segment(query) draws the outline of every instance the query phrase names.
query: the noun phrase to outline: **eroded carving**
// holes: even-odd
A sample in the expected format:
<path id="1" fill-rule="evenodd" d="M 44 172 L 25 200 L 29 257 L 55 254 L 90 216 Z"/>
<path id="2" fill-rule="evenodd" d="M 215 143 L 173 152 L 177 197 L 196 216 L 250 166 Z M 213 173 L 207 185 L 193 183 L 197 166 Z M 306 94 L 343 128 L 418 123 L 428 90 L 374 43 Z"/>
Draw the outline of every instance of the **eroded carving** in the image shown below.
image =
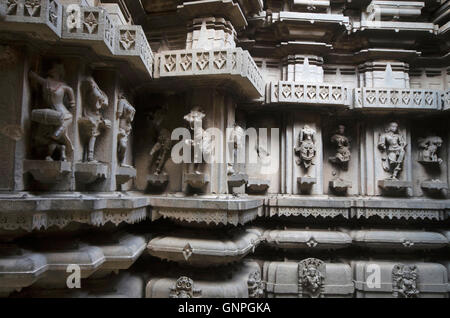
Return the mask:
<path id="1" fill-rule="evenodd" d="M 203 119 L 206 115 L 201 108 L 196 106 L 192 110 L 188 115 L 184 116 L 184 120 L 188 122 L 190 128 L 194 135 L 194 138 L 186 141 L 188 144 L 194 148 L 194 161 L 191 165 L 191 173 L 198 174 L 198 175 L 202 174 L 200 166 L 203 162 L 203 156 L 208 157 L 212 154 L 212 146 L 211 137 L 206 130 L 203 129 Z"/>
<path id="2" fill-rule="evenodd" d="M 263 298 L 264 296 L 264 292 L 265 288 L 264 287 L 264 283 L 261 278 L 261 274 L 259 270 L 249 273 L 249 277 L 247 282 L 248 288 L 248 297 L 251 298 Z"/>
<path id="3" fill-rule="evenodd" d="M 306 124 L 301 131 L 298 138 L 298 145 L 295 149 L 295 153 L 300 157 L 295 161 L 299 165 L 303 165 L 307 170 L 312 165 L 314 165 L 314 159 L 316 155 L 316 146 L 315 141 L 316 131 L 307 125 Z"/>
<path id="4" fill-rule="evenodd" d="M 337 130 L 331 138 L 331 142 L 336 148 L 336 154 L 328 159 L 332 162 L 347 171 L 348 165 L 351 158 L 350 143 L 349 137 L 345 136 L 345 131 L 346 127 L 343 125 L 339 125 Z"/>
<path id="5" fill-rule="evenodd" d="M 418 277 L 417 266 L 413 265 L 406 265 L 400 264 L 394 266 L 392 274 L 393 284 L 393 293 L 394 297 L 405 298 L 415 298 L 419 294 L 419 290 L 417 288 L 417 281 Z"/>
<path id="6" fill-rule="evenodd" d="M 399 176 L 403 169 L 403 164 L 405 159 L 406 149 L 407 144 L 404 138 L 399 131 L 398 127 L 398 123 L 392 122 L 386 130 L 386 132 L 380 135 L 378 146 L 379 150 L 383 153 L 382 162 L 382 166 L 385 171 L 391 174 L 390 179 L 397 180 Z"/>
<path id="7" fill-rule="evenodd" d="M 122 94 L 119 99 L 118 109 L 117 114 L 117 119 L 119 120 L 118 143 L 117 153 L 118 157 L 118 162 L 120 166 L 128 167 L 125 163 L 126 152 L 128 147 L 128 138 L 131 132 L 132 128 L 132 124 L 136 111 L 134 107 L 130 104 L 123 94 Z"/>
<path id="8" fill-rule="evenodd" d="M 39 124 L 36 134 L 34 136 L 35 145 L 38 154 L 44 154 L 45 159 L 49 161 L 54 160 L 55 156 L 62 161 L 66 161 L 67 158 L 66 153 L 67 150 L 73 151 L 72 143 L 67 133 L 67 128 L 72 124 L 73 116 L 64 103 L 66 96 L 69 102 L 69 109 L 74 109 L 76 104 L 74 90 L 63 81 L 65 74 L 64 68 L 62 64 L 54 64 L 48 72 L 48 78 L 43 78 L 31 70 L 29 76 L 30 80 L 40 85 L 42 89 L 42 96 L 47 108 L 32 110 L 31 120 Z"/>
<path id="9" fill-rule="evenodd" d="M 196 289 L 194 286 L 194 282 L 191 278 L 183 276 L 176 281 L 175 286 L 170 288 L 170 292 L 169 297 L 172 298 L 200 298 L 201 296 L 202 291 L 200 289 Z"/>
<path id="10" fill-rule="evenodd" d="M 99 87 L 93 78 L 90 76 L 83 81 L 84 92 L 83 117 L 79 119 L 80 132 L 84 140 L 84 149 L 83 160 L 89 162 L 95 162 L 94 155 L 96 141 L 104 129 L 111 129 L 111 122 L 103 117 L 102 111 L 108 107 L 108 97 Z"/>
<path id="11" fill-rule="evenodd" d="M 322 296 L 324 286 L 325 274 L 326 266 L 324 262 L 318 259 L 311 258 L 301 261 L 298 265 L 298 280 L 299 296 L 302 297 L 307 296 L 313 298 L 318 298 Z"/>
<path id="12" fill-rule="evenodd" d="M 419 162 L 423 164 L 436 164 L 440 165 L 443 161 L 439 156 L 439 151 L 443 143 L 442 137 L 432 135 L 425 138 L 421 138 L 418 140 L 419 152 Z"/>

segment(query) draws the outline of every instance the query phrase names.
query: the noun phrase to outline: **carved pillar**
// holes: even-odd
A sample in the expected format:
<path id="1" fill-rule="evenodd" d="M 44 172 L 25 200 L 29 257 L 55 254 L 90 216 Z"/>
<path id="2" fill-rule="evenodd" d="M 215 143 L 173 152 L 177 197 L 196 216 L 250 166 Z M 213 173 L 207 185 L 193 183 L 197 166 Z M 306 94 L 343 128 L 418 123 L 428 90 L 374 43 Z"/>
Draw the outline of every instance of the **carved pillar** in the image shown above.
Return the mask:
<path id="1" fill-rule="evenodd" d="M 316 83 L 323 83 L 324 76 L 323 67 L 323 58 L 313 55 L 297 55 L 290 55 L 282 60 L 282 80 L 285 81 L 305 82 Z"/>

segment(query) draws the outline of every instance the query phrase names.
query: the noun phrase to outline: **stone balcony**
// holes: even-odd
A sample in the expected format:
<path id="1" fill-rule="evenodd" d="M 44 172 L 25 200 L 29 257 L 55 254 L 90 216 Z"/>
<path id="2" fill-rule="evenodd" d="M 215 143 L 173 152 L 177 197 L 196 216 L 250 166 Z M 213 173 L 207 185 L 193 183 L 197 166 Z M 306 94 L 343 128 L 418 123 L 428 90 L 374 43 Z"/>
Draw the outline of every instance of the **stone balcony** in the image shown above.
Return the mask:
<path id="1" fill-rule="evenodd" d="M 241 93 L 251 98 L 260 98 L 264 93 L 264 80 L 255 62 L 248 52 L 237 47 L 232 49 L 198 50 L 178 50 L 168 51 L 156 54 L 155 59 L 155 66 L 154 79 L 173 79 L 177 80 L 184 79 L 183 85 L 196 83 L 209 85 L 214 82 L 222 82 L 228 79 L 240 89 Z"/>
<path id="2" fill-rule="evenodd" d="M 351 95 L 351 90 L 344 86 L 325 83 L 320 84 L 312 83 L 305 83 L 290 81 L 280 81 L 268 83 L 268 91 L 266 97 L 266 104 L 281 103 L 291 103 L 308 105 L 339 106 L 349 108 L 352 102 Z"/>
<path id="3" fill-rule="evenodd" d="M 437 90 L 421 89 L 386 88 L 355 88 L 354 109 L 395 109 L 418 110 L 433 110 L 437 111 L 442 109 L 441 98 L 441 92 Z"/>
<path id="4" fill-rule="evenodd" d="M 103 8 L 80 6 L 80 19 L 78 23 L 75 18 L 76 12 L 70 11 L 68 7 L 55 0 L 19 0 L 11 1 L 1 0 L 0 5 L 4 6 L 6 14 L 5 20 L 0 23 L 0 28 L 6 29 L 10 32 L 27 32 L 30 37 L 49 42 L 54 42 L 61 40 L 66 43 L 75 44 L 91 47 L 98 55 L 122 59 L 127 61 L 139 71 L 146 73 L 147 77 L 151 77 L 153 72 L 153 54 L 141 26 L 133 25 L 119 25 Z"/>

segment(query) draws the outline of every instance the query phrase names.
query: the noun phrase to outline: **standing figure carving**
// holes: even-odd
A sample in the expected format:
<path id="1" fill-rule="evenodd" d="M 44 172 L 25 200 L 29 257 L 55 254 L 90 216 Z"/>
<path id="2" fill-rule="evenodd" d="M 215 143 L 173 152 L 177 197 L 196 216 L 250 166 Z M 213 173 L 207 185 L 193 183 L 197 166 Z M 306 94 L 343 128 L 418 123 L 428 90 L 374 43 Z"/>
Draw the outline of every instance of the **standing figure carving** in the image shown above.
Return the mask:
<path id="1" fill-rule="evenodd" d="M 438 136 L 431 136 L 424 138 L 420 138 L 418 142 L 420 151 L 419 152 L 419 162 L 424 163 L 435 163 L 440 164 L 444 161 L 439 157 L 439 151 L 442 146 L 443 142 L 442 138 Z"/>
<path id="2" fill-rule="evenodd" d="M 299 134 L 298 145 L 295 149 L 295 153 L 300 157 L 295 161 L 299 165 L 303 165 L 307 169 L 312 165 L 314 165 L 314 159 L 316 155 L 316 150 L 315 139 L 316 131 L 307 125 L 306 124 Z"/>
<path id="3" fill-rule="evenodd" d="M 194 138 L 186 141 L 186 143 L 194 148 L 194 161 L 191 167 L 193 173 L 197 174 L 201 174 L 200 165 L 203 161 L 203 155 L 210 156 L 212 152 L 212 148 L 211 137 L 202 127 L 203 123 L 203 118 L 207 115 L 198 107 L 194 107 L 188 115 L 184 116 L 184 120 L 188 121 L 189 127 L 194 134 Z"/>
<path id="4" fill-rule="evenodd" d="M 390 178 L 396 180 L 397 180 L 400 174 L 403 169 L 403 165 L 405 157 L 406 150 L 405 149 L 407 145 L 405 139 L 400 133 L 398 127 L 398 123 L 392 122 L 386 130 L 386 132 L 380 135 L 378 146 L 379 150 L 383 153 L 382 162 L 383 169 L 391 174 Z"/>
<path id="5" fill-rule="evenodd" d="M 235 123 L 233 128 L 229 136 L 229 142 L 231 145 L 232 158 L 233 162 L 228 164 L 228 175 L 234 175 L 240 172 L 240 168 L 240 164 L 244 162 L 240 156 L 245 155 L 243 151 L 245 143 L 245 130 L 237 123 Z"/>
<path id="6" fill-rule="evenodd" d="M 73 151 L 72 143 L 66 131 L 73 121 L 73 116 L 69 109 L 74 110 L 76 103 L 73 89 L 64 82 L 65 72 L 64 68 L 62 64 L 54 64 L 48 72 L 47 78 L 43 78 L 33 71 L 29 71 L 29 77 L 31 81 L 40 85 L 42 89 L 43 100 L 46 108 L 33 110 L 31 116 L 31 120 L 39 124 L 38 129 L 34 137 L 35 144 L 39 153 L 45 153 L 45 160 L 52 161 L 56 154 L 61 161 L 67 161 L 66 150 Z M 66 99 L 68 103 L 68 109 L 65 104 Z"/>
<path id="7" fill-rule="evenodd" d="M 169 130 L 165 128 L 162 128 L 159 133 L 157 142 L 153 147 L 150 152 L 150 156 L 156 156 L 155 166 L 154 173 L 156 175 L 160 175 L 163 171 L 164 166 L 170 155 L 172 146 L 171 134 Z"/>
<path id="8" fill-rule="evenodd" d="M 343 125 L 339 125 L 337 130 L 331 138 L 331 142 L 336 148 L 336 154 L 329 158 L 330 162 L 340 166 L 345 169 L 348 169 L 348 164 L 351 158 L 350 143 L 349 138 L 345 135 L 345 131 L 346 127 Z"/>
<path id="9" fill-rule="evenodd" d="M 84 149 L 83 160 L 89 162 L 95 162 L 94 154 L 97 137 L 101 135 L 103 129 L 111 129 L 111 122 L 103 117 L 102 111 L 108 107 L 108 97 L 99 87 L 93 78 L 90 76 L 83 81 L 84 94 L 83 117 L 78 120 L 81 133 L 84 140 Z"/>
<path id="10" fill-rule="evenodd" d="M 132 128 L 132 124 L 136 111 L 134 107 L 127 100 L 124 95 L 121 95 L 119 99 L 118 109 L 117 114 L 117 119 L 119 120 L 118 143 L 117 150 L 118 158 L 118 162 L 120 166 L 127 166 L 125 163 L 126 152 L 128 147 L 128 138 L 131 132 Z"/>

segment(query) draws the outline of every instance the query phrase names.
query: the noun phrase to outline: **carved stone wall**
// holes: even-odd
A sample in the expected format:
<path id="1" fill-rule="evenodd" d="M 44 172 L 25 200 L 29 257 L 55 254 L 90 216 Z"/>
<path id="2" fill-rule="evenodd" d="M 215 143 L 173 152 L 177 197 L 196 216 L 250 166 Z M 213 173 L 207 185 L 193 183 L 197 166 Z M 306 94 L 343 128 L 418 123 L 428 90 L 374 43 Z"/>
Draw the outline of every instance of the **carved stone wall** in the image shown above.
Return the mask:
<path id="1" fill-rule="evenodd" d="M 71 297 L 266 298 L 389 297 L 394 298 L 449 297 L 449 291 L 450 141 L 449 125 L 450 93 L 448 26 L 448 1 L 404 1 L 202 0 L 198 1 L 168 0 L 117 1 L 0 0 L 0 112 L 0 297 Z M 80 266 L 82 291 L 75 291 L 65 285 L 71 267 Z M 368 279 L 374 273 L 379 276 L 380 288 L 373 288 Z"/>

